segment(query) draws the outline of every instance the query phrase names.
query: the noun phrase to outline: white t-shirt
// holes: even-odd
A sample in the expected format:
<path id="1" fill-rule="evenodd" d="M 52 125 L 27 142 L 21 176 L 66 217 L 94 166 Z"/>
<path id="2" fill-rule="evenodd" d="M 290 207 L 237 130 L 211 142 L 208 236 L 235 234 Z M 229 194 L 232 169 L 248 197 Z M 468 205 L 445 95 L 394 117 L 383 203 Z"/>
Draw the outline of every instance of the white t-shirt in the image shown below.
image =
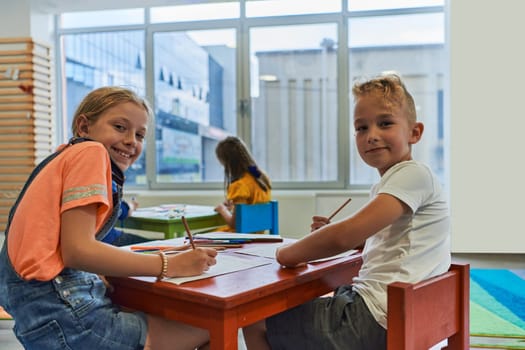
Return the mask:
<path id="1" fill-rule="evenodd" d="M 395 281 L 410 283 L 414 283 L 445 272 L 449 269 L 451 260 L 450 247 L 450 222 L 449 211 L 445 196 L 438 179 L 427 166 L 415 161 L 405 161 L 392 166 L 382 177 L 379 183 L 371 188 L 371 199 L 380 193 L 389 194 L 399 199 L 411 208 L 412 213 L 405 215 L 395 223 L 386 227 L 367 239 L 363 252 L 363 264 L 358 276 L 353 279 L 355 290 L 364 300 L 377 322 L 386 329 L 387 291 L 387 285 Z"/>

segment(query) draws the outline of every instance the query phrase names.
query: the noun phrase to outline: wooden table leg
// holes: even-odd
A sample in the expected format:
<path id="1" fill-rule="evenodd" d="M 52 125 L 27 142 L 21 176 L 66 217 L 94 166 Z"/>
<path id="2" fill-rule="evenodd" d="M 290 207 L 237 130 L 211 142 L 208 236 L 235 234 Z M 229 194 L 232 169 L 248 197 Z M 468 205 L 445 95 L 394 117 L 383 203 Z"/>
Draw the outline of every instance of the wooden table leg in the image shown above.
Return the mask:
<path id="1" fill-rule="evenodd" d="M 226 321 L 220 322 L 220 321 L 215 324 L 210 331 L 210 350 L 238 350 L 238 329 L 235 322 L 230 322 Z"/>

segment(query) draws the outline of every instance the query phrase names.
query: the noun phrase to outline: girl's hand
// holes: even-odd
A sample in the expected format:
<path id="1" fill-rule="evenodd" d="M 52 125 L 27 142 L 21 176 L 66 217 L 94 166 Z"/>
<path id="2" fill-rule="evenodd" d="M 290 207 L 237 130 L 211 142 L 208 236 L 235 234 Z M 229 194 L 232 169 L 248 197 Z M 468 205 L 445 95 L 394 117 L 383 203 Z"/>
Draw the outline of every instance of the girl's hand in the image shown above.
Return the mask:
<path id="1" fill-rule="evenodd" d="M 233 204 L 232 202 L 227 200 L 216 207 L 215 210 L 217 212 L 221 215 L 227 225 L 232 228 L 235 226 L 235 219 L 233 211 Z"/>
<path id="2" fill-rule="evenodd" d="M 168 256 L 168 277 L 183 277 L 199 275 L 208 270 L 212 266 L 216 264 L 216 258 L 217 252 L 215 249 L 211 248 L 198 247 L 198 248 Z"/>
<path id="3" fill-rule="evenodd" d="M 222 215 L 224 213 L 228 210 L 227 209 L 224 204 L 225 203 L 222 203 L 218 205 L 213 209 L 217 212 Z"/>
<path id="4" fill-rule="evenodd" d="M 223 203 L 226 208 L 231 212 L 232 212 L 234 208 L 234 204 L 232 200 L 227 200 Z"/>
<path id="5" fill-rule="evenodd" d="M 313 216 L 312 221 L 313 221 L 311 225 L 311 232 L 312 232 L 320 228 L 321 227 L 326 225 L 330 223 L 330 222 L 327 217 L 319 216 Z"/>
<path id="6" fill-rule="evenodd" d="M 233 211 L 234 205 L 232 201 L 231 200 L 227 200 L 222 203 L 216 206 L 215 211 L 221 214 L 230 213 Z"/>

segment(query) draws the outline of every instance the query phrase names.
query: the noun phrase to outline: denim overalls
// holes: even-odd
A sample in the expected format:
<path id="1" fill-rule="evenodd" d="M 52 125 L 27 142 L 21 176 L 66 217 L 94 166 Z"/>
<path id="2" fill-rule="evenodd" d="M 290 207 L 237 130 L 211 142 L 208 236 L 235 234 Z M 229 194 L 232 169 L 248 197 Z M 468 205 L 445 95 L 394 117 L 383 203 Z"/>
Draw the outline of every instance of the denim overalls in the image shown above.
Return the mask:
<path id="1" fill-rule="evenodd" d="M 107 349 L 143 349 L 147 332 L 146 318 L 144 314 L 123 312 L 106 297 L 106 287 L 97 274 L 66 268 L 56 277 L 50 281 L 24 280 L 15 271 L 8 257 L 7 250 L 7 237 L 11 220 L 20 201 L 36 174 L 61 152 L 86 139 L 73 139 L 65 148 L 51 155 L 39 164 L 31 174 L 9 214 L 9 218 L 5 234 L 6 238 L 0 254 L 0 304 L 15 320 L 14 332 L 25 349 L 45 350 L 70 349 L 102 350 Z M 114 225 L 118 217 L 124 177 L 121 170 L 112 161 L 112 175 L 118 189 L 113 195 L 114 210 L 111 217 L 97 234 L 96 238 L 101 241 Z"/>

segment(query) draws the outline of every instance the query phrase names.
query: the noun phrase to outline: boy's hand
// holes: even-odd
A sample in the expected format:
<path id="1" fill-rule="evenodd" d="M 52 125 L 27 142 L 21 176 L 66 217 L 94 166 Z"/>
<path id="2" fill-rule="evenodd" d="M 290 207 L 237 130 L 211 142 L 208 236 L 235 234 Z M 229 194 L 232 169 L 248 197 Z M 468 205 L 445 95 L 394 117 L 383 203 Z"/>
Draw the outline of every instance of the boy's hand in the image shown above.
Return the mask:
<path id="1" fill-rule="evenodd" d="M 277 248 L 276 253 L 276 259 L 279 264 L 283 267 L 290 268 L 296 268 L 306 266 L 307 263 L 305 262 L 301 262 L 297 264 L 285 264 L 281 259 L 282 255 L 280 253 L 283 249 L 284 248 L 288 247 L 292 244 L 287 244 Z"/>
<path id="2" fill-rule="evenodd" d="M 311 232 L 312 232 L 320 228 L 321 227 L 326 225 L 330 223 L 330 222 L 327 217 L 319 216 L 313 216 L 312 221 L 313 221 L 311 225 Z"/>

